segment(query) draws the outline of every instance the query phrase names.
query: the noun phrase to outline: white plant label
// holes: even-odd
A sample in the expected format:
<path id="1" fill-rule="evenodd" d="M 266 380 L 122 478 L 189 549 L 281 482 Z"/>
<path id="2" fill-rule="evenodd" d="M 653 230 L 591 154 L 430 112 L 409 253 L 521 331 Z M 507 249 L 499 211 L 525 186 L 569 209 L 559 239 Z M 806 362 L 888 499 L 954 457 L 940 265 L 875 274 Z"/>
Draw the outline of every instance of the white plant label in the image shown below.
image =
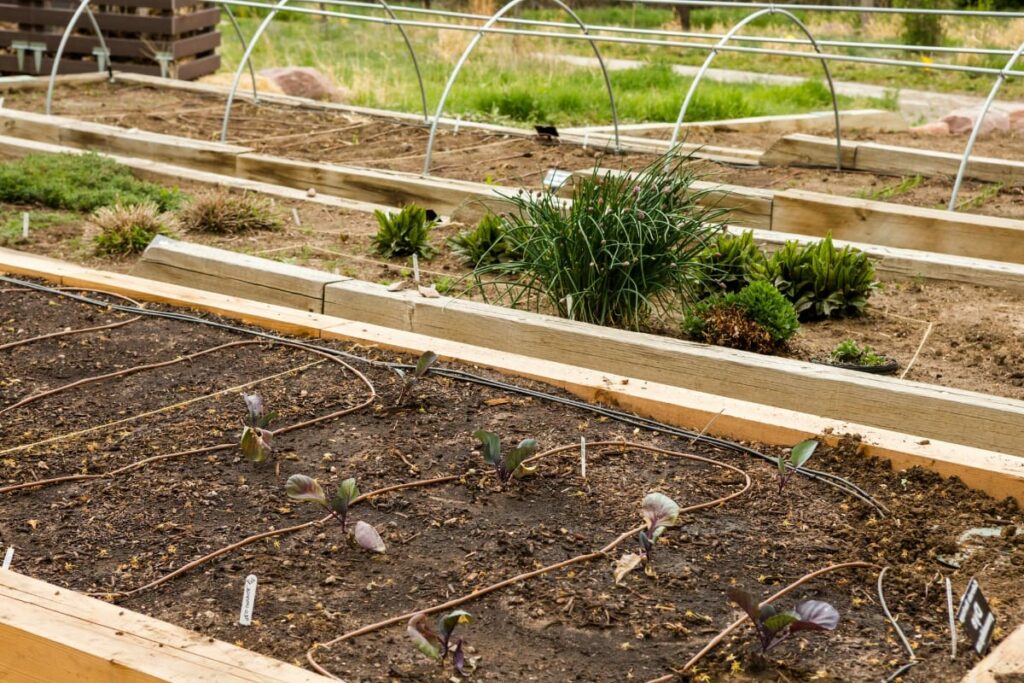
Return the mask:
<path id="1" fill-rule="evenodd" d="M 29 212 L 23 212 L 22 217 L 22 235 L 23 239 L 28 239 L 29 233 L 30 220 L 30 216 Z"/>
<path id="2" fill-rule="evenodd" d="M 582 150 L 586 150 L 588 146 L 589 136 L 589 132 L 585 132 L 582 145 Z"/>
<path id="3" fill-rule="evenodd" d="M 9 570 L 13 559 L 14 553 L 14 547 L 8 547 L 5 554 L 2 565 L 0 565 L 0 570 Z"/>
<path id="4" fill-rule="evenodd" d="M 460 115 L 456 117 L 455 125 L 454 123 L 453 135 L 458 134 L 460 128 L 461 122 L 461 115 Z"/>
<path id="5" fill-rule="evenodd" d="M 255 602 L 257 586 L 257 577 L 254 575 L 248 575 L 245 580 L 243 596 L 240 613 L 239 624 L 245 626 L 251 625 Z"/>
<path id="6" fill-rule="evenodd" d="M 546 174 L 543 180 L 543 186 L 553 192 L 558 190 L 568 182 L 572 177 L 572 173 L 568 171 L 553 169 L 549 169 Z"/>
<path id="7" fill-rule="evenodd" d="M 418 259 L 418 255 L 415 253 L 412 254 L 413 278 L 415 283 L 419 286 L 420 280 L 420 275 Z"/>
<path id="8" fill-rule="evenodd" d="M 297 208 L 292 207 L 292 214 L 293 220 L 296 226 L 301 226 L 301 222 Z"/>
<path id="9" fill-rule="evenodd" d="M 581 451 L 581 475 L 584 480 L 587 476 L 586 449 L 586 441 L 585 437 L 581 437 L 581 441 L 580 445 Z"/>

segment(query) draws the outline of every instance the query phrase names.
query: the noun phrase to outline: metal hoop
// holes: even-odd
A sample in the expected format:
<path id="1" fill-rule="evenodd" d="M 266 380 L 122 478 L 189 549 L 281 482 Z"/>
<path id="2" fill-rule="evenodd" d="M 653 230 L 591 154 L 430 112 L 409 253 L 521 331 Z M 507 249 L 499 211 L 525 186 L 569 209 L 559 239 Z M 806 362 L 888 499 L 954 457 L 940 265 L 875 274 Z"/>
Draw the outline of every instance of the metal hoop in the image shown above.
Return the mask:
<path id="1" fill-rule="evenodd" d="M 88 7 L 90 0 L 82 0 L 66 26 L 54 58 L 48 85 L 44 111 L 49 116 L 52 112 L 52 99 L 60 62 L 70 36 L 82 15 L 83 11 L 87 14 L 101 47 L 107 58 L 107 74 L 113 80 L 113 72 L 110 57 L 110 53 L 95 17 Z"/>
<path id="2" fill-rule="evenodd" d="M 444 107 L 453 85 L 469 56 L 488 30 L 505 14 L 525 0 L 511 0 L 494 14 L 477 32 L 457 62 L 444 88 L 431 126 L 424 164 L 423 175 L 429 176 L 434 143 L 439 122 L 444 112 Z M 609 99 L 613 121 L 615 150 L 620 152 L 619 131 L 617 109 L 611 84 L 607 69 L 599 49 L 593 39 L 587 38 L 600 65 Z M 579 26 L 585 35 L 589 35 L 589 28 L 570 7 L 561 0 L 551 0 L 568 13 Z"/>
<path id="3" fill-rule="evenodd" d="M 240 26 L 229 4 L 217 2 L 226 12 L 236 34 L 244 50 L 248 47 Z M 256 75 L 250 59 L 247 63 L 250 74 L 254 101 L 258 101 L 258 93 Z"/>
<path id="4" fill-rule="evenodd" d="M 744 18 L 725 34 L 721 39 L 711 50 L 691 84 L 677 118 L 670 144 L 670 156 L 676 148 L 680 129 L 697 87 L 720 49 L 741 29 L 749 23 L 763 15 L 777 13 L 787 17 L 800 28 L 812 44 L 819 56 L 822 52 L 816 40 L 803 22 L 789 11 L 773 7 L 769 7 L 757 11 Z M 842 170 L 842 155 L 840 125 L 840 119 L 836 93 L 827 60 L 822 57 L 821 62 L 831 94 L 835 123 L 836 145 L 836 170 Z"/>
<path id="5" fill-rule="evenodd" d="M 1024 43 L 1022 43 L 1010 58 L 997 78 L 985 102 L 971 133 L 955 179 L 954 185 L 948 207 L 948 211 L 956 211 L 956 200 L 964 178 L 967 166 L 983 121 L 995 99 L 1009 72 L 1024 52 Z"/>
<path id="6" fill-rule="evenodd" d="M 251 53 L 261 36 L 280 10 L 284 9 L 291 0 L 279 0 L 258 27 L 245 51 L 237 69 L 229 92 L 224 114 L 220 142 L 227 142 L 227 135 L 233 101 L 240 81 L 242 70 L 251 58 Z M 414 67 L 419 85 L 423 110 L 424 122 L 428 121 L 428 112 L 424 85 L 416 53 L 403 25 L 399 21 L 390 6 L 383 0 L 376 0 L 391 18 L 387 23 L 395 25 L 399 30 L 410 54 Z"/>

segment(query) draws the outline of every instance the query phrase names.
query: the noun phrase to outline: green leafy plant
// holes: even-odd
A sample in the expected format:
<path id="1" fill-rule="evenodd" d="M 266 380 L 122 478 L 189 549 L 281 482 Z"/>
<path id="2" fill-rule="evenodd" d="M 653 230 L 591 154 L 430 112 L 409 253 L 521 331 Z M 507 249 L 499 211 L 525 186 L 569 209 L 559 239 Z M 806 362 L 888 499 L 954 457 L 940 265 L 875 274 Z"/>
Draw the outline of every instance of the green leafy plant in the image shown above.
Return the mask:
<path id="1" fill-rule="evenodd" d="M 798 317 L 793 305 L 773 286 L 767 282 L 758 280 L 749 284 L 739 291 L 716 295 L 699 302 L 688 310 L 683 321 L 684 331 L 692 338 L 708 343 L 757 352 L 770 352 L 785 344 L 799 329 Z"/>
<path id="2" fill-rule="evenodd" d="M 252 462 L 260 463 L 266 460 L 272 450 L 271 442 L 274 433 L 267 428 L 279 417 L 277 412 L 266 412 L 262 398 L 256 394 L 242 394 L 248 411 L 243 420 L 243 429 L 240 440 L 240 447 L 244 456 Z"/>
<path id="3" fill-rule="evenodd" d="M 778 484 L 778 493 L 781 495 L 786 485 L 799 468 L 805 464 L 811 457 L 819 444 L 816 440 L 809 439 L 800 442 L 792 447 L 788 458 L 782 455 L 778 456 L 777 463 L 779 473 Z"/>
<path id="4" fill-rule="evenodd" d="M 525 439 L 514 449 L 502 456 L 500 439 L 495 433 L 484 430 L 478 430 L 472 435 L 482 443 L 482 455 L 486 463 L 494 467 L 496 475 L 501 483 L 506 484 L 513 476 L 517 479 L 532 473 L 535 468 L 527 467 L 522 464 L 524 460 L 532 456 L 537 450 L 537 442 L 533 439 Z"/>
<path id="5" fill-rule="evenodd" d="M 142 253 L 156 235 L 167 235 L 172 233 L 168 227 L 169 217 L 161 214 L 157 205 L 151 202 L 146 201 L 135 205 L 119 205 L 97 209 L 89 220 L 100 229 L 94 239 L 96 254 L 116 257 Z"/>
<path id="6" fill-rule="evenodd" d="M 104 207 L 118 205 L 129 206 L 146 202 L 156 205 L 158 212 L 176 208 L 182 199 L 177 190 L 138 180 L 128 168 L 106 157 L 91 152 L 84 154 L 32 154 L 15 161 L 0 164 L 0 201 L 34 204 L 52 208 L 88 212 Z"/>
<path id="7" fill-rule="evenodd" d="M 374 249 L 378 254 L 388 258 L 399 256 L 410 256 L 414 254 L 424 258 L 430 258 L 436 252 L 429 242 L 430 233 L 436 223 L 436 219 L 428 219 L 426 209 L 410 203 L 395 214 L 387 214 L 378 210 L 374 211 L 379 227 L 372 241 Z"/>
<path id="8" fill-rule="evenodd" d="M 804 245 L 791 241 L 775 252 L 766 268 L 766 276 L 793 305 L 802 320 L 860 315 L 866 306 L 869 298 L 878 285 L 873 264 L 866 254 L 849 246 L 838 249 L 834 246 L 830 234 L 821 241 Z"/>
<path id="9" fill-rule="evenodd" d="M 727 596 L 747 613 L 758 637 L 762 656 L 795 633 L 802 631 L 830 631 L 836 628 L 840 619 L 838 611 L 827 602 L 815 600 L 806 600 L 799 603 L 791 610 L 779 612 L 770 604 L 762 605 L 749 593 L 741 589 L 730 588 Z"/>
<path id="10" fill-rule="evenodd" d="M 829 360 L 834 363 L 873 367 L 884 365 L 888 362 L 887 358 L 874 352 L 868 345 L 860 346 L 854 339 L 846 339 L 838 344 L 836 348 L 829 354 Z"/>
<path id="11" fill-rule="evenodd" d="M 428 657 L 442 663 L 450 654 L 453 666 L 460 674 L 465 675 L 466 660 L 462 638 L 451 640 L 458 625 L 472 623 L 472 615 L 462 610 L 455 610 L 439 617 L 436 622 L 436 630 L 431 626 L 428 616 L 424 613 L 418 613 L 411 618 L 407 626 L 407 633 L 418 650 Z"/>
<path id="12" fill-rule="evenodd" d="M 268 198 L 254 193 L 244 192 L 240 194 L 233 194 L 225 190 L 197 196 L 178 212 L 179 225 L 186 230 L 220 234 L 235 234 L 252 231 L 274 231 L 282 229 L 283 223 L 276 214 Z"/>
<path id="13" fill-rule="evenodd" d="M 474 270 L 475 285 L 486 299 L 510 305 L 554 312 L 561 316 L 592 323 L 637 329 L 648 323 L 651 317 L 676 310 L 682 301 L 695 301 L 704 290 L 707 276 L 697 257 L 720 226 L 726 210 L 704 206 L 707 192 L 694 190 L 692 184 L 697 178 L 686 156 L 662 157 L 635 174 L 593 174 L 574 183 L 571 203 L 549 193 L 521 193 L 508 199 L 512 210 L 505 218 L 508 238 L 517 250 L 509 262 L 486 265 Z"/>
<path id="14" fill-rule="evenodd" d="M 422 353 L 414 367 L 411 371 L 406 371 L 400 368 L 394 368 L 394 371 L 402 381 L 402 388 L 396 403 L 399 406 L 403 404 L 408 393 L 427 373 L 432 366 L 437 362 L 438 358 L 437 354 L 429 350 Z"/>
<path id="15" fill-rule="evenodd" d="M 761 276 L 766 262 L 766 257 L 754 241 L 752 230 L 736 235 L 723 230 L 698 256 L 698 261 L 705 269 L 708 279 L 707 285 L 709 293 L 730 292 L 737 292 Z"/>
<path id="16" fill-rule="evenodd" d="M 302 474 L 296 474 L 289 477 L 286 483 L 286 495 L 293 501 L 314 503 L 324 508 L 340 523 L 343 533 L 348 531 L 348 516 L 349 506 L 360 496 L 355 478 L 344 479 L 340 484 L 333 498 L 328 500 L 322 487 L 317 480 Z M 380 553 L 386 552 L 386 547 L 381 537 L 373 526 L 362 521 L 357 521 L 350 534 L 352 540 L 361 547 L 371 552 Z"/>
<path id="17" fill-rule="evenodd" d="M 463 231 L 448 240 L 454 253 L 460 257 L 469 265 L 475 268 L 481 266 L 504 262 L 512 260 L 516 254 L 516 250 L 506 234 L 503 220 L 500 216 L 493 214 L 485 215 L 472 231 Z"/>

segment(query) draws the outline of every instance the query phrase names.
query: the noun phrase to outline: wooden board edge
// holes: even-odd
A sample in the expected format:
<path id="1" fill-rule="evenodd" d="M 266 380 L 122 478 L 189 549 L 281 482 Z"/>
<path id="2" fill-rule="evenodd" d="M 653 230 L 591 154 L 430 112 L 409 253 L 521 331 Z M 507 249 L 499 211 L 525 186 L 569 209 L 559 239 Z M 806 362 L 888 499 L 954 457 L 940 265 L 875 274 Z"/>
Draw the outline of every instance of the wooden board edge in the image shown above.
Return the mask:
<path id="1" fill-rule="evenodd" d="M 319 683 L 328 679 L 293 665 L 103 601 L 12 571 L 0 571 L 0 634 L 5 645 L 0 650 L 0 667 L 6 681 L 27 683 L 43 680 L 102 680 L 114 683 L 155 682 L 178 683 Z"/>
<path id="2" fill-rule="evenodd" d="M 1006 637 L 980 662 L 962 679 L 960 683 L 1010 683 L 1017 681 L 1024 680 L 1024 624 L 1020 624 Z"/>

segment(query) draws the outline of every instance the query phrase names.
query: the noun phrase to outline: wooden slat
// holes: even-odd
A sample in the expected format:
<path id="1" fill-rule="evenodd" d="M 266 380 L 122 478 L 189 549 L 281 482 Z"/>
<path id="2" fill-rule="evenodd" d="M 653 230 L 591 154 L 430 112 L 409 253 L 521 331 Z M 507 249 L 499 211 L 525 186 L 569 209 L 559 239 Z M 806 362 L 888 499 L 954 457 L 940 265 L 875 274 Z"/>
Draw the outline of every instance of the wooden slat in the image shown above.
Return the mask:
<path id="1" fill-rule="evenodd" d="M 855 141 L 843 141 L 844 155 L 844 168 L 889 175 L 906 176 L 919 175 L 931 177 L 956 176 L 963 154 Z M 762 165 L 834 166 L 835 139 L 802 134 L 786 135 L 772 145 L 760 159 Z M 965 172 L 965 177 L 1008 185 L 1024 185 L 1024 162 L 972 155 Z"/>
<path id="2" fill-rule="evenodd" d="M 283 662 L 202 635 L 11 571 L 0 571 L 0 672 L 5 683 L 55 683 L 59 681 L 90 681 L 114 683 L 322 683 L 328 679 Z"/>
<path id="3" fill-rule="evenodd" d="M 328 284 L 352 279 L 351 278 L 216 248 L 158 236 L 150 244 L 132 270 L 133 275 L 241 297 L 318 313 L 323 313 L 324 287 Z"/>
<path id="4" fill-rule="evenodd" d="M 143 33 L 166 36 L 175 36 L 188 32 L 216 26 L 219 22 L 220 10 L 215 7 L 200 10 L 186 14 L 163 16 L 93 12 L 97 23 L 102 31 Z M 74 9 L 62 9 L 0 4 L 0 22 L 49 26 L 64 28 L 73 16 Z M 82 15 L 76 27 L 86 30 L 90 29 L 91 25 L 86 17 Z"/>
<path id="5" fill-rule="evenodd" d="M 804 114 L 763 116 L 703 121 L 686 122 L 681 125 L 681 130 L 704 129 L 727 132 L 788 133 L 834 132 L 834 114 L 831 110 Z M 908 124 L 898 112 L 874 109 L 840 111 L 841 130 L 876 131 L 899 131 L 908 129 Z M 653 123 L 624 124 L 619 126 L 619 131 L 626 134 L 655 131 L 672 132 L 675 123 Z M 565 131 L 581 135 L 585 133 L 612 132 L 613 126 L 600 126 L 572 128 Z"/>
<path id="6" fill-rule="evenodd" d="M 1018 683 L 1024 680 L 1024 624 L 1017 627 L 1009 636 L 1003 639 L 994 650 L 979 663 L 962 679 L 960 683 Z"/>
<path id="7" fill-rule="evenodd" d="M 603 403 L 689 429 L 702 429 L 715 417 L 707 433 L 739 440 L 787 446 L 812 435 L 834 444 L 843 434 L 859 434 L 862 454 L 890 459 L 896 468 L 922 466 L 946 476 L 958 476 L 968 485 L 980 489 L 999 499 L 1011 495 L 1024 504 L 1024 458 L 983 450 L 841 420 L 835 420 L 615 374 L 457 342 L 334 317 L 300 314 L 306 324 L 294 324 L 297 329 L 326 338 L 344 339 L 415 354 L 430 349 L 446 357 L 553 384 L 587 400 Z M 59 283 L 112 289 L 141 300 L 156 300 L 218 313 L 229 317 L 284 330 L 281 318 L 291 320 L 285 309 L 136 278 L 114 276 L 66 263 L 0 248 L 0 270 L 38 277 Z M 586 358 L 577 352 L 573 359 Z"/>
<path id="8" fill-rule="evenodd" d="M 830 232 L 836 239 L 1014 263 L 1024 263 L 1024 221 L 968 214 L 794 190 L 775 192 L 773 203 L 772 229 L 821 237 Z"/>
<path id="9" fill-rule="evenodd" d="M 208 32 L 189 37 L 161 42 L 162 51 L 170 52 L 176 59 L 187 57 L 215 49 L 220 45 L 220 32 Z M 153 46 L 140 39 L 105 37 L 105 44 L 113 57 L 126 57 L 153 61 Z M 45 43 L 50 54 L 56 51 L 62 38 L 62 33 L 43 33 L 0 29 L 0 44 L 9 44 L 14 41 L 27 41 Z M 65 58 L 73 58 L 77 55 L 84 55 L 92 59 L 92 50 L 101 44 L 96 36 L 90 35 L 73 35 L 68 39 L 65 50 Z M 31 57 L 26 57 L 26 65 L 31 62 Z"/>
<path id="10" fill-rule="evenodd" d="M 1018 437 L 1024 425 L 1024 401 L 847 371 L 783 358 L 754 354 L 652 335 L 628 332 L 537 314 L 447 298 L 427 300 L 412 293 L 390 293 L 381 285 L 352 281 L 327 286 L 324 313 L 446 339 L 627 376 L 801 412 L 805 412 L 1016 455 L 1024 455 L 1024 445 Z"/>

